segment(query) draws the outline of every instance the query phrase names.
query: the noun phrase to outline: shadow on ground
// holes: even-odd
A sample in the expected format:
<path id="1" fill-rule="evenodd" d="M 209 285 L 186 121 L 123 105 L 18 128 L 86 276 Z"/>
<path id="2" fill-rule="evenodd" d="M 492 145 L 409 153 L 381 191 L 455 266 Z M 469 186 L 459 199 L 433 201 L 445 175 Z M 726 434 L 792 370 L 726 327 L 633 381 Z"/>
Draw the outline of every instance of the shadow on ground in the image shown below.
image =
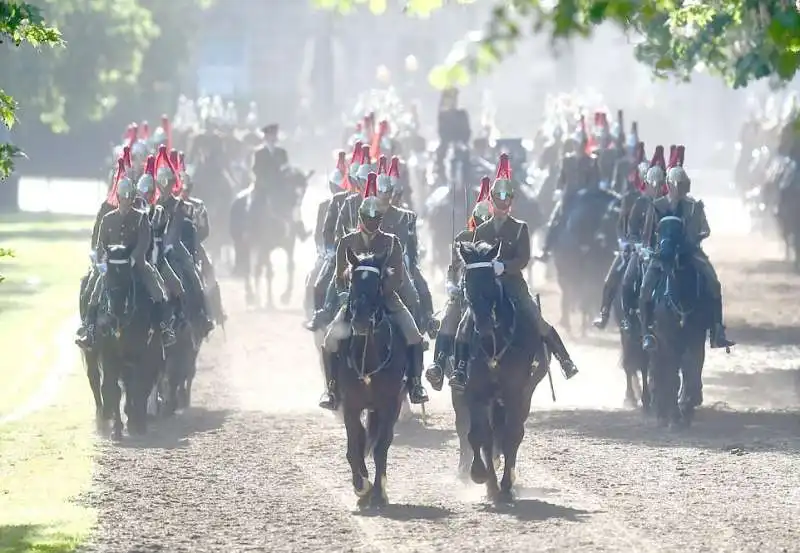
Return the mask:
<path id="1" fill-rule="evenodd" d="M 795 455 L 800 454 L 800 413 L 791 411 L 735 411 L 719 408 L 699 408 L 691 429 L 679 431 L 657 428 L 652 418 L 642 416 L 639 411 L 586 409 L 538 412 L 528 419 L 527 430 L 533 434 L 545 429 L 604 442 L 661 447 L 693 448 L 730 450 L 744 446 L 751 450 L 787 452 Z"/>
<path id="2" fill-rule="evenodd" d="M 140 437 L 126 437 L 119 445 L 120 447 L 138 449 L 172 449 L 189 447 L 192 437 L 203 433 L 210 432 L 220 429 L 231 414 L 231 410 L 210 410 L 199 407 L 194 407 L 184 412 L 180 412 L 168 419 L 150 421 L 148 434 Z"/>
<path id="3" fill-rule="evenodd" d="M 390 504 L 378 510 L 359 510 L 353 511 L 353 515 L 368 517 L 379 517 L 399 521 L 408 521 L 423 520 L 434 521 L 443 519 L 451 516 L 453 511 L 441 507 L 426 505 L 398 504 Z"/>
<path id="4" fill-rule="evenodd" d="M 749 345 L 765 347 L 790 346 L 795 346 L 800 345 L 800 327 L 793 325 L 780 325 L 766 324 L 752 325 L 746 322 L 738 321 L 735 323 L 729 324 L 728 333 L 733 340 L 742 345 Z"/>
<path id="5" fill-rule="evenodd" d="M 783 370 L 777 369 L 764 369 L 757 372 L 750 373 L 736 372 L 721 372 L 710 374 L 704 377 L 704 390 L 707 398 L 711 399 L 722 398 L 724 402 L 734 407 L 745 406 L 756 406 L 773 409 L 800 408 L 800 369 Z"/>
<path id="6" fill-rule="evenodd" d="M 395 436 L 393 441 L 393 445 L 398 446 L 404 446 L 412 448 L 440 450 L 448 448 L 448 442 L 457 438 L 456 432 L 454 428 L 439 428 L 423 426 L 416 418 L 405 422 L 398 422 L 395 427 Z"/>
<path id="7" fill-rule="evenodd" d="M 491 504 L 483 506 L 483 510 L 487 512 L 512 516 L 522 522 L 544 521 L 550 519 L 559 519 L 570 522 L 585 522 L 594 512 L 564 506 L 537 499 L 517 499 L 511 503 L 495 505 Z"/>

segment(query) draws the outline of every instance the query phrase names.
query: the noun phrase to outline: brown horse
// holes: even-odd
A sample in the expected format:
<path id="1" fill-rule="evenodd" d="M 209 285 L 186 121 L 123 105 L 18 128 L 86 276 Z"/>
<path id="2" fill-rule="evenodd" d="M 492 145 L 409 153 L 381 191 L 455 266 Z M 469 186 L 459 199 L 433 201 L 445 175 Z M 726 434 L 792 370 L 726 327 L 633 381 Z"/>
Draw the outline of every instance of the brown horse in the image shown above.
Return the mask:
<path id="1" fill-rule="evenodd" d="M 381 289 L 384 258 L 370 255 L 359 258 L 348 250 L 347 256 L 352 276 L 346 317 L 352 334 L 338 357 L 338 378 L 341 400 L 341 408 L 347 435 L 347 458 L 352 471 L 352 480 L 359 507 L 381 507 L 387 504 L 386 475 L 388 452 L 394 436 L 394 428 L 405 392 L 404 379 L 406 358 L 403 338 L 398 329 L 394 327 L 383 306 Z M 370 483 L 364 457 L 371 450 L 375 465 L 374 483 Z M 361 414 L 367 410 L 367 428 L 361 423 Z"/>
<path id="2" fill-rule="evenodd" d="M 496 501 L 511 501 L 517 453 L 523 438 L 533 392 L 538 384 L 547 373 L 547 363 L 535 363 L 546 356 L 546 350 L 535 321 L 522 315 L 496 279 L 492 263 L 498 256 L 500 244 L 492 246 L 484 242 L 477 243 L 459 243 L 459 252 L 465 263 L 465 296 L 474 328 L 470 340 L 471 357 L 468 366 L 469 377 L 465 392 L 470 415 L 469 441 L 472 447 L 473 456 L 470 474 L 474 483 L 485 484 L 489 498 Z M 503 476 L 499 486 L 494 461 L 494 446 L 497 442 L 500 446 L 504 460 Z"/>

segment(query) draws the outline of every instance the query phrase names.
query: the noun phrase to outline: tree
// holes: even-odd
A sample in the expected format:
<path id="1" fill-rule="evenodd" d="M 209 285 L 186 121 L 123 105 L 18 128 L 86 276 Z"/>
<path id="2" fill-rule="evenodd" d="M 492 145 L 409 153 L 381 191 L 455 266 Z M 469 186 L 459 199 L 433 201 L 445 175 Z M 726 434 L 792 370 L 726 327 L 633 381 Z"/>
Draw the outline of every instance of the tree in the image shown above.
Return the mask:
<path id="1" fill-rule="evenodd" d="M 63 42 L 58 29 L 46 24 L 39 8 L 26 3 L 13 0 L 0 0 L 0 42 L 17 49 L 24 44 L 28 44 L 38 51 L 39 46 L 62 46 Z M 0 88 L 0 118 L 5 126 L 10 130 L 16 121 L 16 113 L 17 104 L 13 97 Z M 5 178 L 12 171 L 14 158 L 23 154 L 18 148 L 10 143 L 2 143 L 0 147 L 0 179 Z M 8 251 L 0 249 L 0 256 L 8 255 Z"/>
<path id="2" fill-rule="evenodd" d="M 721 77 L 732 86 L 738 88 L 758 79 L 769 78 L 777 85 L 791 80 L 800 66 L 800 15 L 794 2 L 783 0 L 561 0 L 545 3 L 538 0 L 494 0 L 492 14 L 482 34 L 465 43 L 449 62 L 431 73 L 432 85 L 462 84 L 470 75 L 488 70 L 513 49 L 518 40 L 528 32 L 549 34 L 553 41 L 590 36 L 594 28 L 605 22 L 611 22 L 641 38 L 634 48 L 636 58 L 649 65 L 657 76 L 688 80 L 695 69 L 702 68 Z M 388 10 L 387 0 L 314 0 L 319 8 L 338 9 L 345 13 L 363 5 L 378 14 Z M 410 16 L 425 17 L 434 10 L 446 8 L 447 0 L 408 0 L 401 9 Z M 471 3 L 476 0 L 455 0 L 460 3 Z"/>

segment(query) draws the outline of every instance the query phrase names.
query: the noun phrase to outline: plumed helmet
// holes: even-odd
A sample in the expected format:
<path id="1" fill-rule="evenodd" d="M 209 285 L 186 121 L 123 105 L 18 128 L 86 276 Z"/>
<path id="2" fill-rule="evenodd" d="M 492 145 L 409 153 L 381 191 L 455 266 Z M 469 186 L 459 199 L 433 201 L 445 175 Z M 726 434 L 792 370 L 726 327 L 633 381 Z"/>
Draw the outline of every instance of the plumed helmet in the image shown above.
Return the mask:
<path id="1" fill-rule="evenodd" d="M 366 178 L 367 183 L 365 187 L 364 198 L 359 208 L 359 212 L 360 216 L 371 218 L 377 217 L 381 215 L 380 202 L 377 196 L 377 174 L 374 172 L 369 172 Z"/>
<path id="2" fill-rule="evenodd" d="M 648 184 L 653 187 L 659 186 L 665 183 L 666 176 L 663 168 L 658 165 L 648 168 L 645 179 Z"/>
<path id="3" fill-rule="evenodd" d="M 154 174 L 155 168 L 155 156 L 149 155 L 146 160 L 146 166 L 145 171 L 139 178 L 136 186 L 138 193 L 148 199 L 156 192 L 156 182 Z"/>
<path id="4" fill-rule="evenodd" d="M 491 188 L 491 195 L 499 195 L 502 197 L 513 196 L 514 190 L 511 172 L 509 156 L 505 153 L 502 153 L 499 158 L 495 180 Z"/>
<path id="5" fill-rule="evenodd" d="M 137 140 L 131 144 L 131 156 L 133 165 L 142 165 L 144 164 L 149 153 L 150 149 L 146 143 L 142 140 Z"/>
<path id="6" fill-rule="evenodd" d="M 677 165 L 669 169 L 666 177 L 667 183 L 670 187 L 688 187 L 691 182 L 685 170 L 682 166 Z"/>
<path id="7" fill-rule="evenodd" d="M 167 135 L 165 130 L 159 125 L 152 133 L 149 141 L 149 145 L 151 150 L 155 150 L 162 144 L 167 144 Z"/>
<path id="8" fill-rule="evenodd" d="M 118 198 L 122 198 L 131 199 L 136 196 L 136 188 L 130 178 L 126 176 L 122 176 L 117 183 L 116 188 L 116 194 Z"/>
<path id="9" fill-rule="evenodd" d="M 638 164 L 637 169 L 639 171 L 639 175 L 642 180 L 645 181 L 647 180 L 647 174 L 649 167 L 649 165 L 647 161 L 643 161 Z"/>

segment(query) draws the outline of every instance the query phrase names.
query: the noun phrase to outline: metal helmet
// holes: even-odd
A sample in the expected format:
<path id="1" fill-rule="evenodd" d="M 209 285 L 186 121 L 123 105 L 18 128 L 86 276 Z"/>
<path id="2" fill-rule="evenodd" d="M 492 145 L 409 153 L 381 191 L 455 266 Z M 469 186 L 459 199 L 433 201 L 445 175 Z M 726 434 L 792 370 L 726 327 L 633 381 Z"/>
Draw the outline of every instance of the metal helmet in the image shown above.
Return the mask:
<path id="1" fill-rule="evenodd" d="M 159 126 L 152 133 L 149 141 L 149 145 L 151 150 L 155 150 L 161 145 L 167 143 L 167 134 L 165 129 Z"/>
<path id="2" fill-rule="evenodd" d="M 378 194 L 382 197 L 391 196 L 394 188 L 394 183 L 388 173 L 387 164 L 387 159 L 385 155 L 381 155 L 378 161 L 378 164 L 376 186 Z"/>
<path id="3" fill-rule="evenodd" d="M 133 183 L 131 179 L 123 175 L 118 181 L 116 185 L 116 195 L 117 199 L 123 198 L 132 200 L 136 195 L 137 190 Z"/>
<path id="4" fill-rule="evenodd" d="M 364 198 L 359 208 L 359 214 L 360 218 L 365 218 L 374 219 L 382 215 L 380 201 L 377 196 L 377 174 L 373 172 L 369 172 L 366 179 L 367 183 L 365 187 Z"/>
<path id="5" fill-rule="evenodd" d="M 500 196 L 500 199 L 505 199 L 509 197 L 513 197 L 514 191 L 513 181 L 511 176 L 510 161 L 507 153 L 501 154 L 498 162 L 495 180 L 491 188 L 491 196 Z"/>
<path id="6" fill-rule="evenodd" d="M 149 155 L 146 160 L 146 167 L 145 171 L 137 181 L 136 189 L 139 194 L 148 200 L 150 200 L 156 192 L 156 180 L 154 175 L 155 167 L 155 156 Z"/>
<path id="7" fill-rule="evenodd" d="M 491 203 L 487 200 L 482 200 L 484 201 L 477 202 L 474 207 L 471 214 L 474 219 L 475 219 L 476 225 L 479 225 L 487 220 L 491 215 Z"/>
<path id="8" fill-rule="evenodd" d="M 638 164 L 637 169 L 639 173 L 639 176 L 641 180 L 646 182 L 647 180 L 647 173 L 649 169 L 649 165 L 647 161 L 643 161 Z"/>
<path id="9" fill-rule="evenodd" d="M 361 164 L 358 169 L 356 175 L 359 180 L 366 181 L 370 172 L 374 171 L 378 168 L 371 164 L 370 149 L 369 145 L 363 144 L 361 147 Z"/>
<path id="10" fill-rule="evenodd" d="M 131 158 L 133 166 L 143 166 L 145 162 L 150 150 L 146 142 L 142 140 L 136 140 L 131 146 Z"/>
<path id="11" fill-rule="evenodd" d="M 659 166 L 653 166 L 648 169 L 646 174 L 645 181 L 652 187 L 657 187 L 665 184 L 666 180 L 666 176 L 663 168 Z"/>
<path id="12" fill-rule="evenodd" d="M 675 166 L 670 168 L 667 174 L 666 179 L 667 184 L 670 189 L 676 189 L 686 191 L 688 191 L 691 181 L 683 166 Z"/>

